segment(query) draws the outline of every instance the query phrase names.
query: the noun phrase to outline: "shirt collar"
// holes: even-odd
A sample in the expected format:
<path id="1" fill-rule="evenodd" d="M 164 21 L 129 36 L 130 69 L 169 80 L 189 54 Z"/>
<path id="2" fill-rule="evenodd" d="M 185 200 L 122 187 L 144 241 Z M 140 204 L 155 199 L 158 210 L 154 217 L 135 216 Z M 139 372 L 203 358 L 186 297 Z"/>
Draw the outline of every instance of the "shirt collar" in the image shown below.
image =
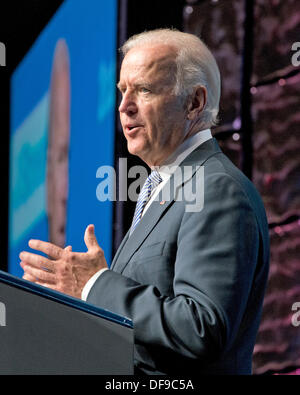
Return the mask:
<path id="1" fill-rule="evenodd" d="M 183 142 L 167 159 L 162 166 L 155 168 L 159 173 L 163 180 L 167 179 L 176 169 L 183 160 L 192 152 L 203 143 L 212 138 L 211 129 L 206 129 L 201 131 L 200 131 Z"/>

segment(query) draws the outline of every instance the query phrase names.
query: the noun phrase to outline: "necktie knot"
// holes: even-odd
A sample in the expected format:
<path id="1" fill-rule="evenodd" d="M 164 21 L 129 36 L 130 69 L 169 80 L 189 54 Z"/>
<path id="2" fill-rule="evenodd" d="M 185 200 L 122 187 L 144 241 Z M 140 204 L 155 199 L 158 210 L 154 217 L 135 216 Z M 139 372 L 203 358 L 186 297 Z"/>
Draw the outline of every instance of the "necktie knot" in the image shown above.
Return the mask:
<path id="1" fill-rule="evenodd" d="M 139 222 L 142 216 L 143 211 L 154 189 L 159 185 L 162 180 L 162 179 L 158 171 L 154 170 L 150 173 L 150 174 L 146 180 L 140 193 L 138 199 L 132 224 L 130 232 L 131 235 L 132 233 Z"/>
<path id="2" fill-rule="evenodd" d="M 142 190 L 143 190 L 145 186 L 147 188 L 150 190 L 150 194 L 159 184 L 162 180 L 162 179 L 158 171 L 154 170 L 150 173 L 150 174 L 146 180 L 146 181 Z"/>

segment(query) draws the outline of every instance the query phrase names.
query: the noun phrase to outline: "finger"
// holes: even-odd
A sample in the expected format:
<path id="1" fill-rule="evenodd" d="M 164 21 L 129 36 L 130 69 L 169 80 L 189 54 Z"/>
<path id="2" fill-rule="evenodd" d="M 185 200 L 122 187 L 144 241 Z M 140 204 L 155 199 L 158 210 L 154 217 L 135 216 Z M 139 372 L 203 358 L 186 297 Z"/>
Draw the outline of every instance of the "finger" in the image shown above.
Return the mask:
<path id="1" fill-rule="evenodd" d="M 24 272 L 24 274 L 22 278 L 29 281 L 33 281 L 36 279 L 34 278 L 29 275 L 25 273 L 25 269 L 26 263 L 22 261 L 21 260 L 20 265 Z"/>
<path id="2" fill-rule="evenodd" d="M 36 268 L 32 266 L 25 264 L 23 268 L 24 272 L 26 273 L 23 275 L 27 277 L 25 278 L 34 278 L 34 282 L 36 283 L 40 282 L 38 283 L 56 284 L 56 278 L 53 273 L 47 272 L 41 269 Z"/>
<path id="3" fill-rule="evenodd" d="M 36 278 L 31 275 L 28 273 L 24 273 L 23 277 L 21 277 L 25 280 L 32 282 L 36 282 Z"/>
<path id="4" fill-rule="evenodd" d="M 88 249 L 89 250 L 97 248 L 99 248 L 99 245 L 96 238 L 94 229 L 95 231 L 94 225 L 88 225 L 85 231 L 84 239 L 86 246 Z"/>
<path id="5" fill-rule="evenodd" d="M 71 253 L 72 249 L 72 246 L 68 246 L 63 249 L 66 251 L 70 251 Z"/>
<path id="6" fill-rule="evenodd" d="M 57 289 L 56 285 L 52 283 L 48 283 L 40 280 L 28 273 L 25 273 L 22 278 L 25 280 L 32 282 L 38 285 L 45 286 L 43 287 L 51 288 L 55 290 Z"/>
<path id="7" fill-rule="evenodd" d="M 53 262 L 47 258 L 33 253 L 25 252 L 27 251 L 22 251 L 19 256 L 22 262 L 43 270 L 46 271 L 54 272 L 55 270 L 55 266 Z"/>
<path id="8" fill-rule="evenodd" d="M 51 283 L 51 284 L 49 283 L 37 281 L 35 281 L 35 284 L 48 288 L 53 290 L 58 291 L 58 289 L 56 285 Z"/>
<path id="9" fill-rule="evenodd" d="M 24 274 L 22 278 L 25 280 L 33 282 L 36 282 L 37 279 L 25 271 L 25 269 L 26 263 L 21 261 L 20 264 L 20 265 L 24 271 Z"/>
<path id="10" fill-rule="evenodd" d="M 52 243 L 39 240 L 38 240 L 33 239 L 29 240 L 28 245 L 33 249 L 40 251 L 53 258 L 54 259 L 59 259 L 62 255 L 63 249 L 57 246 Z"/>

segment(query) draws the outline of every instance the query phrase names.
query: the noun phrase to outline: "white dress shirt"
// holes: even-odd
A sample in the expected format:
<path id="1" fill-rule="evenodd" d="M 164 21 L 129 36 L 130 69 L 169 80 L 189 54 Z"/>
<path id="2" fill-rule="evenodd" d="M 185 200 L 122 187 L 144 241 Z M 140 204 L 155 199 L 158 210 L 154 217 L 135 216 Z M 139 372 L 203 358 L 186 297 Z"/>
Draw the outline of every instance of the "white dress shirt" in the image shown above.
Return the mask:
<path id="1" fill-rule="evenodd" d="M 206 141 L 212 138 L 211 131 L 210 129 L 200 131 L 183 142 L 175 151 L 165 162 L 160 168 L 154 167 L 159 173 L 162 179 L 162 181 L 154 190 L 143 211 L 142 217 L 145 213 L 169 179 L 179 165 L 189 154 Z M 92 287 L 98 278 L 104 271 L 109 270 L 108 267 L 100 270 L 91 277 L 85 285 L 82 292 L 81 299 L 86 301 L 89 293 Z"/>

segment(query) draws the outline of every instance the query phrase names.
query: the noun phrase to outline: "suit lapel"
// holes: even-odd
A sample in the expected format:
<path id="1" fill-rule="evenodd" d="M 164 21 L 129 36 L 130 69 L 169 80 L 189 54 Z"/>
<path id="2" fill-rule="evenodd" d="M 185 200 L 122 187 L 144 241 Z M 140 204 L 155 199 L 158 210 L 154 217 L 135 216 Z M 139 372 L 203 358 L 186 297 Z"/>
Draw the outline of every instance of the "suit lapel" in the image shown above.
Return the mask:
<path id="1" fill-rule="evenodd" d="M 170 205 L 174 203 L 174 199 L 167 201 L 164 205 L 160 205 L 158 201 L 153 201 L 141 220 L 130 237 L 129 236 L 129 230 L 127 233 L 116 254 L 116 256 L 110 268 L 119 271 L 117 272 L 122 272 L 132 256 L 134 254 L 157 223 L 164 212 Z"/>
<path id="2" fill-rule="evenodd" d="M 125 244 L 126 243 L 129 236 L 130 228 L 127 233 L 125 235 L 121 243 L 118 248 L 111 264 L 110 269 L 114 269 L 113 268 Z"/>
<path id="3" fill-rule="evenodd" d="M 152 203 L 137 226 L 135 230 L 129 238 L 129 230 L 123 240 L 112 262 L 111 268 L 121 273 L 134 254 L 158 222 L 165 211 L 169 209 L 176 199 L 179 190 L 195 173 L 204 162 L 211 156 L 221 151 L 215 139 L 207 141 L 201 145 L 188 156 L 180 165 L 181 171 L 173 174 L 156 199 Z M 192 170 L 187 173 L 182 169 L 186 166 L 192 166 Z M 159 203 L 163 199 L 165 200 L 164 205 Z"/>

